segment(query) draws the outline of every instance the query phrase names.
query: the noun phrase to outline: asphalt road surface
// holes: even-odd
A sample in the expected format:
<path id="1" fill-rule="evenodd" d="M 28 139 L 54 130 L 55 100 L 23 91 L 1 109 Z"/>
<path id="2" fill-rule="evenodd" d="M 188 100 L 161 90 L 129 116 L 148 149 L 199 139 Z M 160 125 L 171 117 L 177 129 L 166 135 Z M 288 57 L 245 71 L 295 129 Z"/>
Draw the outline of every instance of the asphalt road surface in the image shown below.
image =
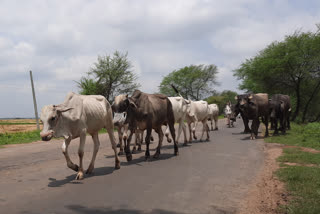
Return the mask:
<path id="1" fill-rule="evenodd" d="M 106 134 L 100 135 L 101 146 L 97 156 L 94 173 L 80 181 L 74 180 L 77 174 L 67 167 L 64 156 L 61 151 L 62 140 L 53 140 L 49 142 L 37 142 L 29 144 L 8 146 L 0 149 L 0 213 L 61 213 L 132 214 L 183 214 L 236 213 L 242 200 L 246 197 L 251 183 L 262 166 L 264 158 L 262 140 L 251 141 L 248 134 L 240 134 L 243 130 L 243 124 L 240 120 L 235 123 L 235 128 L 227 128 L 224 120 L 219 120 L 219 131 L 210 131 L 210 142 L 201 142 L 195 141 L 187 147 L 182 146 L 182 135 L 179 144 L 179 156 L 174 156 L 173 145 L 164 141 L 159 159 L 146 162 L 144 158 L 144 152 L 133 155 L 133 161 L 128 164 L 124 155 L 120 157 L 121 169 L 114 171 L 114 154 Z M 93 145 L 91 137 L 87 137 L 86 148 L 84 156 L 84 168 L 87 168 L 91 159 Z M 70 148 L 70 155 L 74 163 L 78 164 L 77 151 L 79 140 L 72 140 Z M 157 141 L 151 145 L 151 155 L 154 154 Z"/>

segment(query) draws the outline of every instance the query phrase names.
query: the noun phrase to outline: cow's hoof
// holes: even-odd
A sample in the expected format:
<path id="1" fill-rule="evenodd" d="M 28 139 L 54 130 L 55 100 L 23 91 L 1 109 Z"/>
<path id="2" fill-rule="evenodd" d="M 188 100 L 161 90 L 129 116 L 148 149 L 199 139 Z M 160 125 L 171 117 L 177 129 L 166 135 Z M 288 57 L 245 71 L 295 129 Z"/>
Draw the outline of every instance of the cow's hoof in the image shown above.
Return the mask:
<path id="1" fill-rule="evenodd" d="M 188 146 L 188 144 L 189 143 L 185 142 L 184 141 L 183 146 Z"/>
<path id="2" fill-rule="evenodd" d="M 160 153 L 158 152 L 156 152 L 153 157 L 154 159 L 158 159 L 160 155 Z"/>
<path id="3" fill-rule="evenodd" d="M 214 130 L 216 130 L 214 131 L 218 130 L 217 126 Z"/>
<path id="4" fill-rule="evenodd" d="M 255 140 L 255 137 L 251 136 L 250 138 L 251 140 Z"/>
<path id="5" fill-rule="evenodd" d="M 78 172 L 77 177 L 76 175 L 76 180 L 81 180 L 85 177 L 84 176 L 83 172 Z"/>
<path id="6" fill-rule="evenodd" d="M 203 142 L 202 138 L 201 140 L 200 138 L 199 142 Z"/>
<path id="7" fill-rule="evenodd" d="M 180 155 L 179 154 L 179 151 L 175 151 L 174 154 L 176 156 Z"/>
<path id="8" fill-rule="evenodd" d="M 211 131 L 214 131 L 213 127 L 212 129 L 211 127 Z"/>
<path id="9" fill-rule="evenodd" d="M 132 154 L 135 154 L 137 150 L 136 151 L 136 147 L 133 147 L 132 152 Z"/>
<path id="10" fill-rule="evenodd" d="M 129 154 L 126 155 L 127 162 L 133 161 L 132 160 L 132 155 L 131 154 L 127 155 Z"/>
<path id="11" fill-rule="evenodd" d="M 210 141 L 208 137 L 206 140 L 208 143 Z"/>
<path id="12" fill-rule="evenodd" d="M 94 167 L 94 166 L 90 164 L 87 170 L 86 169 L 86 174 L 92 174 Z"/>
<path id="13" fill-rule="evenodd" d="M 194 139 L 197 140 L 197 138 L 198 137 L 194 136 Z"/>
<path id="14" fill-rule="evenodd" d="M 142 149 L 140 144 L 138 147 L 138 151 L 141 151 Z"/>
<path id="15" fill-rule="evenodd" d="M 115 167 L 116 171 L 118 169 L 120 169 L 120 162 L 116 162 Z"/>
<path id="16" fill-rule="evenodd" d="M 167 142 L 170 143 L 172 142 L 171 138 L 167 138 Z"/>
<path id="17" fill-rule="evenodd" d="M 78 172 L 79 170 L 79 166 L 77 164 L 73 164 L 70 168 L 75 171 Z"/>
<path id="18" fill-rule="evenodd" d="M 115 146 L 117 146 L 118 149 L 120 147 L 120 143 L 119 143 Z"/>
<path id="19" fill-rule="evenodd" d="M 118 155 L 124 155 L 124 151 L 119 151 Z"/>

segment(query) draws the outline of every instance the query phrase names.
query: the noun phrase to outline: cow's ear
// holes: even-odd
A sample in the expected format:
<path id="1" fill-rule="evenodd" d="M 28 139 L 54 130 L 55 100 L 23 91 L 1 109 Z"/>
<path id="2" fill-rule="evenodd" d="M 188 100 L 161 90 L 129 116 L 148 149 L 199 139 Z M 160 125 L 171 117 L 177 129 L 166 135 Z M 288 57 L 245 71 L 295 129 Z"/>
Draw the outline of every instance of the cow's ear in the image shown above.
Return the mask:
<path id="1" fill-rule="evenodd" d="M 54 106 L 56 109 L 58 114 L 60 114 L 64 112 L 66 112 L 73 109 L 72 107 L 68 107 L 61 105 L 57 105 L 59 106 Z"/>
<path id="2" fill-rule="evenodd" d="M 137 108 L 136 104 L 130 99 L 126 99 L 129 101 L 129 106 L 133 108 Z"/>

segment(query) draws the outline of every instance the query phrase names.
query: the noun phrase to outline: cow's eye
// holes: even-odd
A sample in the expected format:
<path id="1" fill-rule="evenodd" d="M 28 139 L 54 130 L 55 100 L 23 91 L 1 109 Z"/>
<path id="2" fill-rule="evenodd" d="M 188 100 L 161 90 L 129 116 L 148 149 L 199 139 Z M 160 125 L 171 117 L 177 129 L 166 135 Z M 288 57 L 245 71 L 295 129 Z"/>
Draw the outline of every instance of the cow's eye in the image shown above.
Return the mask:
<path id="1" fill-rule="evenodd" d="M 53 117 L 52 116 L 51 121 L 54 121 L 56 118 L 57 117 Z"/>

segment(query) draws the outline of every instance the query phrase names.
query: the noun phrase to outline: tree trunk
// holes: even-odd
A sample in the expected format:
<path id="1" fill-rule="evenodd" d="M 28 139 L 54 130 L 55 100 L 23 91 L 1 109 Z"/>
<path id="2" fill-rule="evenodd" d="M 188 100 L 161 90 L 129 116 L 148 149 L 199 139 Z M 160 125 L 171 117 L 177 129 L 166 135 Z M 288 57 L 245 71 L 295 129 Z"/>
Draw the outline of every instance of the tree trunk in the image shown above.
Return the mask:
<path id="1" fill-rule="evenodd" d="M 317 85 L 311 95 L 309 99 L 310 100 L 308 100 L 303 112 L 302 122 L 305 122 L 306 116 L 306 115 L 308 111 L 309 106 L 315 95 L 318 91 L 320 87 L 320 80 Z"/>
<path id="2" fill-rule="evenodd" d="M 292 118 L 292 121 L 294 121 L 298 115 L 300 110 L 301 97 L 300 96 L 300 81 L 298 81 L 296 89 L 296 95 L 297 99 L 296 108 Z"/>

